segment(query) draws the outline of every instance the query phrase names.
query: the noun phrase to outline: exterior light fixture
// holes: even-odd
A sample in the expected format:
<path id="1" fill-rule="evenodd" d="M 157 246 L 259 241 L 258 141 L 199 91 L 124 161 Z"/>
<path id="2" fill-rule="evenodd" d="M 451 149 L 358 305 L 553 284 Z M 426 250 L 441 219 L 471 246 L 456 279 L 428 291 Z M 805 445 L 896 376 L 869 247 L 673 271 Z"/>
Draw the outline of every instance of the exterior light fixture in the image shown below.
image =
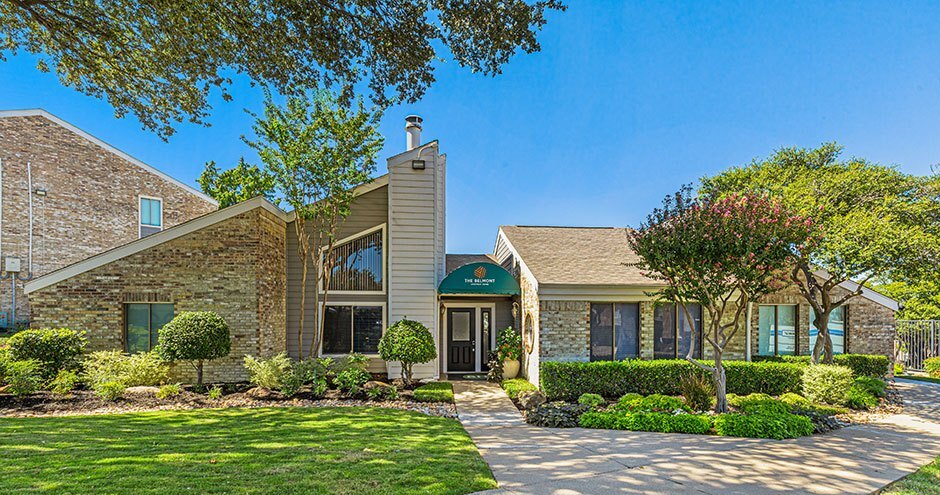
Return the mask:
<path id="1" fill-rule="evenodd" d="M 426 168 L 426 164 L 425 160 L 412 160 L 412 169 L 417 170 L 423 170 Z"/>
<path id="2" fill-rule="evenodd" d="M 34 193 L 38 196 L 46 196 L 47 194 L 47 190 L 42 188 L 36 188 L 34 191 Z"/>

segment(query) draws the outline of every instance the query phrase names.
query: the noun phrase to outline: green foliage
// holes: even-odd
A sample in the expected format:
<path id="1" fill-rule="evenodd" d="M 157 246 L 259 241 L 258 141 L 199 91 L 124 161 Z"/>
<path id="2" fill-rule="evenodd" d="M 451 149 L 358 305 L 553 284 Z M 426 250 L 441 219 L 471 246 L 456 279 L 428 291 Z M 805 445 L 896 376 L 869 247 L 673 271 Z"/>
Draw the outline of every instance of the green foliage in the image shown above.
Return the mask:
<path id="1" fill-rule="evenodd" d="M 851 369 L 845 366 L 831 365 L 814 365 L 806 368 L 803 377 L 803 392 L 806 398 L 815 403 L 821 403 L 837 405 L 844 405 L 847 394 L 854 381 Z"/>
<path id="2" fill-rule="evenodd" d="M 882 355 L 846 354 L 834 355 L 833 364 L 844 366 L 851 368 L 854 376 L 867 376 L 875 378 L 883 378 L 888 370 L 889 360 L 886 356 Z M 805 355 L 798 356 L 786 355 L 781 356 L 755 356 L 753 361 L 768 362 L 779 362 L 796 363 L 808 365 L 811 363 L 811 356 Z"/>
<path id="3" fill-rule="evenodd" d="M 399 396 L 397 387 L 393 386 L 389 386 L 385 387 L 376 387 L 366 390 L 366 394 L 370 400 L 381 400 L 385 399 L 390 400 L 396 400 Z"/>
<path id="4" fill-rule="evenodd" d="M 540 370 L 541 389 L 550 400 L 576 400 L 583 393 L 595 393 L 610 399 L 618 398 L 627 393 L 675 395 L 681 395 L 680 384 L 684 376 L 693 375 L 706 376 L 697 366 L 684 360 L 629 360 L 623 361 L 567 362 L 542 362 Z M 775 395 L 800 390 L 804 365 L 793 363 L 727 361 L 722 364 L 726 367 L 728 392 L 746 394 L 760 392 Z"/>
<path id="5" fill-rule="evenodd" d="M 187 311 L 180 313 L 160 329 L 158 351 L 161 358 L 167 361 L 191 361 L 197 372 L 197 384 L 202 386 L 203 362 L 228 356 L 231 350 L 231 339 L 229 327 L 222 317 L 215 312 L 207 311 L 191 312 Z"/>
<path id="6" fill-rule="evenodd" d="M 443 402 L 454 403 L 453 385 L 449 382 L 430 382 L 416 388 L 413 393 L 414 400 L 421 402 Z"/>
<path id="7" fill-rule="evenodd" d="M 930 377 L 940 378 L 940 357 L 933 357 L 924 360 L 924 366 L 925 370 Z"/>
<path id="8" fill-rule="evenodd" d="M 249 77 L 250 82 L 283 94 L 296 94 L 297 88 L 338 86 L 344 93 L 367 87 L 374 102 L 382 106 L 419 101 L 434 81 L 437 62 L 450 59 L 473 72 L 495 77 L 516 52 L 533 53 L 541 49 L 535 34 L 546 24 L 548 12 L 566 8 L 557 0 L 442 2 L 325 3 L 312 4 L 273 0 L 259 0 L 250 4 L 226 2 L 201 2 L 156 4 L 140 1 L 98 3 L 0 2 L 0 34 L 4 40 L 4 52 L 36 54 L 40 71 L 56 74 L 62 84 L 89 96 L 106 99 L 117 115 L 135 114 L 143 126 L 165 139 L 173 134 L 176 123 L 187 122 L 207 125 L 213 96 L 232 101 L 233 73 Z"/>
<path id="9" fill-rule="evenodd" d="M 336 376 L 335 381 L 339 389 L 349 395 L 357 395 L 362 389 L 363 385 L 371 379 L 371 375 L 364 370 L 357 368 L 350 368 L 339 372 Z"/>
<path id="10" fill-rule="evenodd" d="M 887 384 L 884 380 L 862 376 L 855 379 L 853 386 L 858 386 L 867 391 L 875 397 L 882 398 L 886 396 Z"/>
<path id="11" fill-rule="evenodd" d="M 54 379 L 49 384 L 49 389 L 53 394 L 62 396 L 70 394 L 76 387 L 80 381 L 78 373 L 76 371 L 64 369 L 59 371 Z"/>
<path id="12" fill-rule="evenodd" d="M 679 384 L 679 388 L 687 406 L 694 411 L 706 411 L 711 408 L 715 394 L 715 390 L 712 381 L 702 374 L 690 373 L 681 378 Z"/>
<path id="13" fill-rule="evenodd" d="M 824 416 L 830 416 L 847 413 L 847 409 L 837 406 L 814 404 L 809 400 L 798 394 L 792 393 L 788 393 L 781 396 L 777 399 L 790 407 L 791 412 L 798 414 L 809 411 Z"/>
<path id="14" fill-rule="evenodd" d="M 543 427 L 564 428 L 571 428 L 579 426 L 579 418 L 589 410 L 589 407 L 581 404 L 573 404 L 561 401 L 545 403 L 525 412 L 525 421 L 530 424 Z"/>
<path id="15" fill-rule="evenodd" d="M 245 356 L 243 361 L 246 369 L 248 371 L 250 383 L 262 388 L 269 390 L 281 390 L 284 385 L 285 378 L 292 373 L 292 362 L 286 353 L 282 352 L 268 359 L 259 359 L 249 355 Z"/>
<path id="16" fill-rule="evenodd" d="M 130 355 L 125 354 L 119 351 L 98 351 L 89 354 L 83 362 L 82 380 L 93 390 L 99 391 L 104 384 L 111 382 L 121 383 L 124 387 L 143 386 L 153 386 L 158 385 L 166 381 L 168 374 L 168 367 L 163 363 L 155 352 L 141 353 Z"/>
<path id="17" fill-rule="evenodd" d="M 208 399 L 215 401 L 221 399 L 223 395 L 223 391 L 220 386 L 216 385 L 209 389 L 207 395 Z"/>
<path id="18" fill-rule="evenodd" d="M 671 414 L 659 412 L 638 412 L 616 411 L 601 412 L 591 411 L 582 415 L 579 422 L 580 426 L 586 428 L 674 433 L 707 434 L 711 429 L 711 421 L 708 415 L 688 414 Z"/>
<path id="19" fill-rule="evenodd" d="M 895 362 L 893 367 L 894 373 L 895 376 L 904 374 L 905 371 L 903 363 L 897 362 Z"/>
<path id="20" fill-rule="evenodd" d="M 114 401 L 121 397 L 127 388 L 121 381 L 113 380 L 98 384 L 94 389 L 97 395 L 101 398 L 108 401 Z"/>
<path id="21" fill-rule="evenodd" d="M 6 385 L 9 392 L 16 396 L 22 396 L 31 394 L 39 389 L 43 381 L 43 366 L 39 361 L 33 360 L 7 360 L 3 366 L 3 375 L 2 380 Z"/>
<path id="22" fill-rule="evenodd" d="M 406 385 L 410 385 L 412 381 L 412 369 L 414 364 L 429 362 L 437 356 L 437 351 L 433 336 L 426 326 L 419 322 L 406 319 L 402 319 L 387 329 L 379 341 L 378 349 L 381 358 L 386 361 L 399 361 L 402 366 L 402 374 Z"/>
<path id="23" fill-rule="evenodd" d="M 522 342 L 521 335 L 511 327 L 507 327 L 499 332 L 497 339 L 497 344 L 498 358 L 500 361 L 511 360 L 509 361 L 519 360 L 522 354 Z"/>
<path id="24" fill-rule="evenodd" d="M 274 178 L 271 174 L 255 165 L 248 164 L 244 159 L 240 158 L 238 164 L 233 168 L 220 172 L 214 161 L 206 163 L 205 169 L 197 180 L 203 192 L 217 201 L 220 209 L 251 199 L 258 196 L 263 196 L 269 200 L 276 203 Z"/>
<path id="25" fill-rule="evenodd" d="M 525 378 L 516 378 L 502 381 L 501 385 L 511 399 L 514 399 L 518 396 L 520 392 L 527 391 L 535 391 L 539 389 Z"/>
<path id="26" fill-rule="evenodd" d="M 844 401 L 845 405 L 853 409 L 860 410 L 870 410 L 876 408 L 879 403 L 878 398 L 873 394 L 869 388 L 862 384 L 854 383 L 847 392 Z"/>
<path id="27" fill-rule="evenodd" d="M 592 409 L 597 409 L 605 405 L 606 405 L 606 401 L 602 396 L 595 394 L 587 393 L 581 395 L 578 400 L 578 404 L 587 406 Z"/>
<path id="28" fill-rule="evenodd" d="M 900 310 L 896 312 L 896 318 L 900 320 L 940 320 L 940 280 L 931 277 L 908 282 L 903 280 L 895 281 L 875 286 L 874 290 L 898 301 L 901 305 Z"/>
<path id="29" fill-rule="evenodd" d="M 730 404 L 736 407 L 742 412 L 746 414 L 759 414 L 780 415 L 789 413 L 791 409 L 790 405 L 782 401 L 773 398 L 766 394 L 756 393 L 741 397 L 737 397 L 733 403 L 729 400 Z"/>
<path id="30" fill-rule="evenodd" d="M 84 333 L 66 328 L 46 328 L 44 329 L 27 329 L 19 332 L 10 337 L 7 342 L 12 359 L 16 361 L 34 360 L 39 363 L 42 376 L 47 380 L 54 378 L 59 371 L 65 369 L 76 369 L 79 363 L 79 359 L 88 344 Z"/>
<path id="31" fill-rule="evenodd" d="M 166 399 L 180 395 L 182 392 L 182 388 L 181 384 L 167 384 L 160 387 L 156 393 L 156 398 L 161 399 Z"/>
<path id="32" fill-rule="evenodd" d="M 714 418 L 714 429 L 718 435 L 739 437 L 785 439 L 811 435 L 814 431 L 814 425 L 808 417 L 792 414 L 744 414 L 732 413 L 730 414 L 721 414 Z"/>
<path id="33" fill-rule="evenodd" d="M 615 408 L 619 409 L 628 410 L 636 410 L 643 399 L 643 396 L 637 393 L 627 393 L 618 399 Z"/>

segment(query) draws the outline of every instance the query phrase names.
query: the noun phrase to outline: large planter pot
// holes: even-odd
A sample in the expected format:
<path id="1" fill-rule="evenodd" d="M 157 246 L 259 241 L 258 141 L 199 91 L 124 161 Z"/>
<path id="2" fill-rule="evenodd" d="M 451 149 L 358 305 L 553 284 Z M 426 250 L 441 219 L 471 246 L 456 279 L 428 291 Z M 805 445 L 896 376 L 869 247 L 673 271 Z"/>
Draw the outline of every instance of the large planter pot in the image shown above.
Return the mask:
<path id="1" fill-rule="evenodd" d="M 506 380 L 515 378 L 518 374 L 520 369 L 520 360 L 503 360 L 503 379 Z"/>

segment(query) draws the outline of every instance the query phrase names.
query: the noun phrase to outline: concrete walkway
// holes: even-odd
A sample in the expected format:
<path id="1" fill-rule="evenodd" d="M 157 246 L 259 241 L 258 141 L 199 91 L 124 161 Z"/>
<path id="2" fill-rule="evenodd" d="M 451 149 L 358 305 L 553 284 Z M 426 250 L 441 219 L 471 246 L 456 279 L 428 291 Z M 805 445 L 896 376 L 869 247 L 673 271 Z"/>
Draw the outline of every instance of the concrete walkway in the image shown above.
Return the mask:
<path id="1" fill-rule="evenodd" d="M 539 428 L 524 424 L 512 404 L 497 385 L 483 382 L 454 382 L 459 417 L 491 468 L 501 488 L 490 494 L 532 494 L 565 495 L 621 493 L 648 494 L 867 494 L 913 471 L 940 454 L 940 387 L 914 382 L 898 383 L 909 405 L 904 414 L 892 416 L 876 423 L 845 428 L 832 433 L 782 441 L 692 435 L 602 430 Z"/>

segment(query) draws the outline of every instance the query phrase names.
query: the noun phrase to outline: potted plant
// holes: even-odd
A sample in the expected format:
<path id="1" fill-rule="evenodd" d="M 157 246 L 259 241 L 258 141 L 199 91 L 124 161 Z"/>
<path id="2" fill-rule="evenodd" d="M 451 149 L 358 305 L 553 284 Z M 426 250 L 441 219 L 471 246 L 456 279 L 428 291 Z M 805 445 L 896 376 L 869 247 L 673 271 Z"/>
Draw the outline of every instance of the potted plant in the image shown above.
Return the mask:
<path id="1" fill-rule="evenodd" d="M 503 372 L 502 376 L 504 380 L 515 378 L 518 374 L 520 369 L 520 359 L 522 352 L 522 345 L 521 336 L 510 327 L 508 327 L 500 332 L 497 342 L 498 356 L 503 365 Z"/>

